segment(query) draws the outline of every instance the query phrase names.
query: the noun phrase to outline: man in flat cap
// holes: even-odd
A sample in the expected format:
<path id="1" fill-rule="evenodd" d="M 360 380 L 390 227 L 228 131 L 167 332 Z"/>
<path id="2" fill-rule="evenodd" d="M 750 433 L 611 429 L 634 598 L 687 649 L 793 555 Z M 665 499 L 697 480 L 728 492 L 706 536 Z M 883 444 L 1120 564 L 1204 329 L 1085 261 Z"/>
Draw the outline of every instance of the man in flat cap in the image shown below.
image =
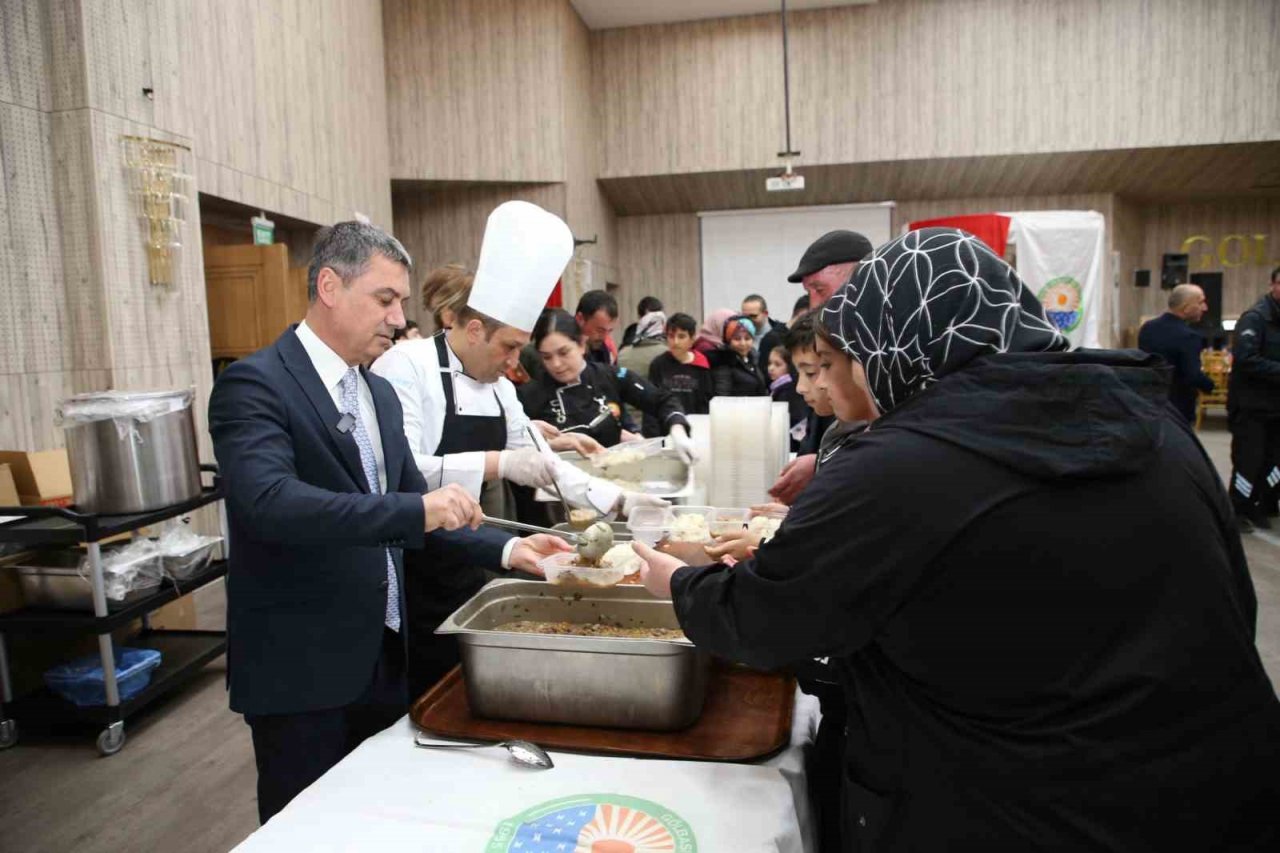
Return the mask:
<path id="1" fill-rule="evenodd" d="M 858 262 L 873 251 L 869 239 L 860 233 L 846 230 L 833 230 L 821 236 L 806 249 L 796 270 L 788 278 L 789 282 L 802 284 L 810 298 L 810 310 L 816 309 L 825 303 L 837 289 L 850 280 Z"/>

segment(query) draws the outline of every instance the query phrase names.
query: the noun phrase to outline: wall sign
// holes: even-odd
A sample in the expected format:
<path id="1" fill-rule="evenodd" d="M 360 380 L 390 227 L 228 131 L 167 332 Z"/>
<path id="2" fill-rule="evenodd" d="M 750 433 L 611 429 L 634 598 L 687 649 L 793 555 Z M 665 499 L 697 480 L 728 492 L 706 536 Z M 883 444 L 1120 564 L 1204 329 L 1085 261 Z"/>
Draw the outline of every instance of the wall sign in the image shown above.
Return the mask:
<path id="1" fill-rule="evenodd" d="M 1267 234 L 1232 234 L 1222 237 L 1217 243 L 1215 252 L 1213 239 L 1208 235 L 1190 235 L 1182 242 L 1180 252 L 1190 255 L 1191 268 L 1201 270 L 1216 268 L 1235 268 L 1247 265 L 1268 266 L 1280 264 L 1280 259 L 1271 259 L 1267 244 Z"/>

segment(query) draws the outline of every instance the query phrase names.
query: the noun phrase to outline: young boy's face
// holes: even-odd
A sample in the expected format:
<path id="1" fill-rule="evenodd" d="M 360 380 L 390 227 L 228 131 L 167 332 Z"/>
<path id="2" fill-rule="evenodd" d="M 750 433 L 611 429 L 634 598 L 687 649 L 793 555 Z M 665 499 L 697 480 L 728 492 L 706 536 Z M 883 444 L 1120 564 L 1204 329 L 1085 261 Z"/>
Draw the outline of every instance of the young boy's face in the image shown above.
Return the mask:
<path id="1" fill-rule="evenodd" d="M 816 349 L 796 349 L 791 352 L 793 364 L 797 372 L 797 389 L 807 404 L 820 416 L 830 416 L 834 413 L 825 389 L 819 389 L 816 382 L 819 371 L 819 362 Z"/>
<path id="2" fill-rule="evenodd" d="M 832 347 L 821 336 L 816 342 L 816 352 L 818 363 L 818 375 L 814 384 L 825 392 L 835 416 L 842 421 L 849 422 L 875 419 L 877 411 L 867 388 L 862 366 L 845 353 Z"/>
<path id="3" fill-rule="evenodd" d="M 693 336 L 685 330 L 681 329 L 670 329 L 667 334 L 667 340 L 669 351 L 675 356 L 682 357 L 690 351 L 693 343 Z"/>

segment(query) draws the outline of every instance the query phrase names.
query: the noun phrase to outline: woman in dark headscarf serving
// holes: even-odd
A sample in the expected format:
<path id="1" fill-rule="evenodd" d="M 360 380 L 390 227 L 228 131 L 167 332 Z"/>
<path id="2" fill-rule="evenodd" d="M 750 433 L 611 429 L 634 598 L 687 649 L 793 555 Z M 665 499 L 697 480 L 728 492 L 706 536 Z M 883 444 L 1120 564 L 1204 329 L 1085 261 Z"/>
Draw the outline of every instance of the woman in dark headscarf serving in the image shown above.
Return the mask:
<path id="1" fill-rule="evenodd" d="M 684 632 L 701 648 L 749 664 L 772 667 L 829 655 L 845 687 L 849 719 L 844 771 L 845 850 L 1280 850 L 1280 707 L 1254 646 L 1256 600 L 1226 495 L 1196 439 L 1165 403 L 1166 375 L 1149 356 L 1123 351 L 1065 352 L 1066 344 L 1010 267 L 965 231 L 933 228 L 910 233 L 878 249 L 826 306 L 822 322 L 843 353 L 826 352 L 822 366 L 832 381 L 868 390 L 883 414 L 864 434 L 832 451 L 775 536 L 753 558 L 733 566 L 690 567 L 640 545 L 650 592 L 672 596 Z"/>

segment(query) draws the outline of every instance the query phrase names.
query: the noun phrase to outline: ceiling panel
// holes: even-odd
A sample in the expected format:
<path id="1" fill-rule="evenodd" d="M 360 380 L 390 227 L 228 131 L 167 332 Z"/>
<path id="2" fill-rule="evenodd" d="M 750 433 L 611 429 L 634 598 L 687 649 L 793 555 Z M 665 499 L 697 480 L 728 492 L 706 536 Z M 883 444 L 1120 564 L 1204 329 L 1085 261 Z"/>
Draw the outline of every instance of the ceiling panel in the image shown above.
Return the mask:
<path id="1" fill-rule="evenodd" d="M 600 179 L 600 184 L 618 215 L 638 215 L 726 209 L 988 196 L 1068 194 L 1110 192 L 1146 201 L 1179 201 L 1215 198 L 1280 197 L 1280 140 L 1255 143 L 899 161 L 797 167 L 807 180 L 804 191 L 766 192 L 764 183 L 777 169 Z"/>

